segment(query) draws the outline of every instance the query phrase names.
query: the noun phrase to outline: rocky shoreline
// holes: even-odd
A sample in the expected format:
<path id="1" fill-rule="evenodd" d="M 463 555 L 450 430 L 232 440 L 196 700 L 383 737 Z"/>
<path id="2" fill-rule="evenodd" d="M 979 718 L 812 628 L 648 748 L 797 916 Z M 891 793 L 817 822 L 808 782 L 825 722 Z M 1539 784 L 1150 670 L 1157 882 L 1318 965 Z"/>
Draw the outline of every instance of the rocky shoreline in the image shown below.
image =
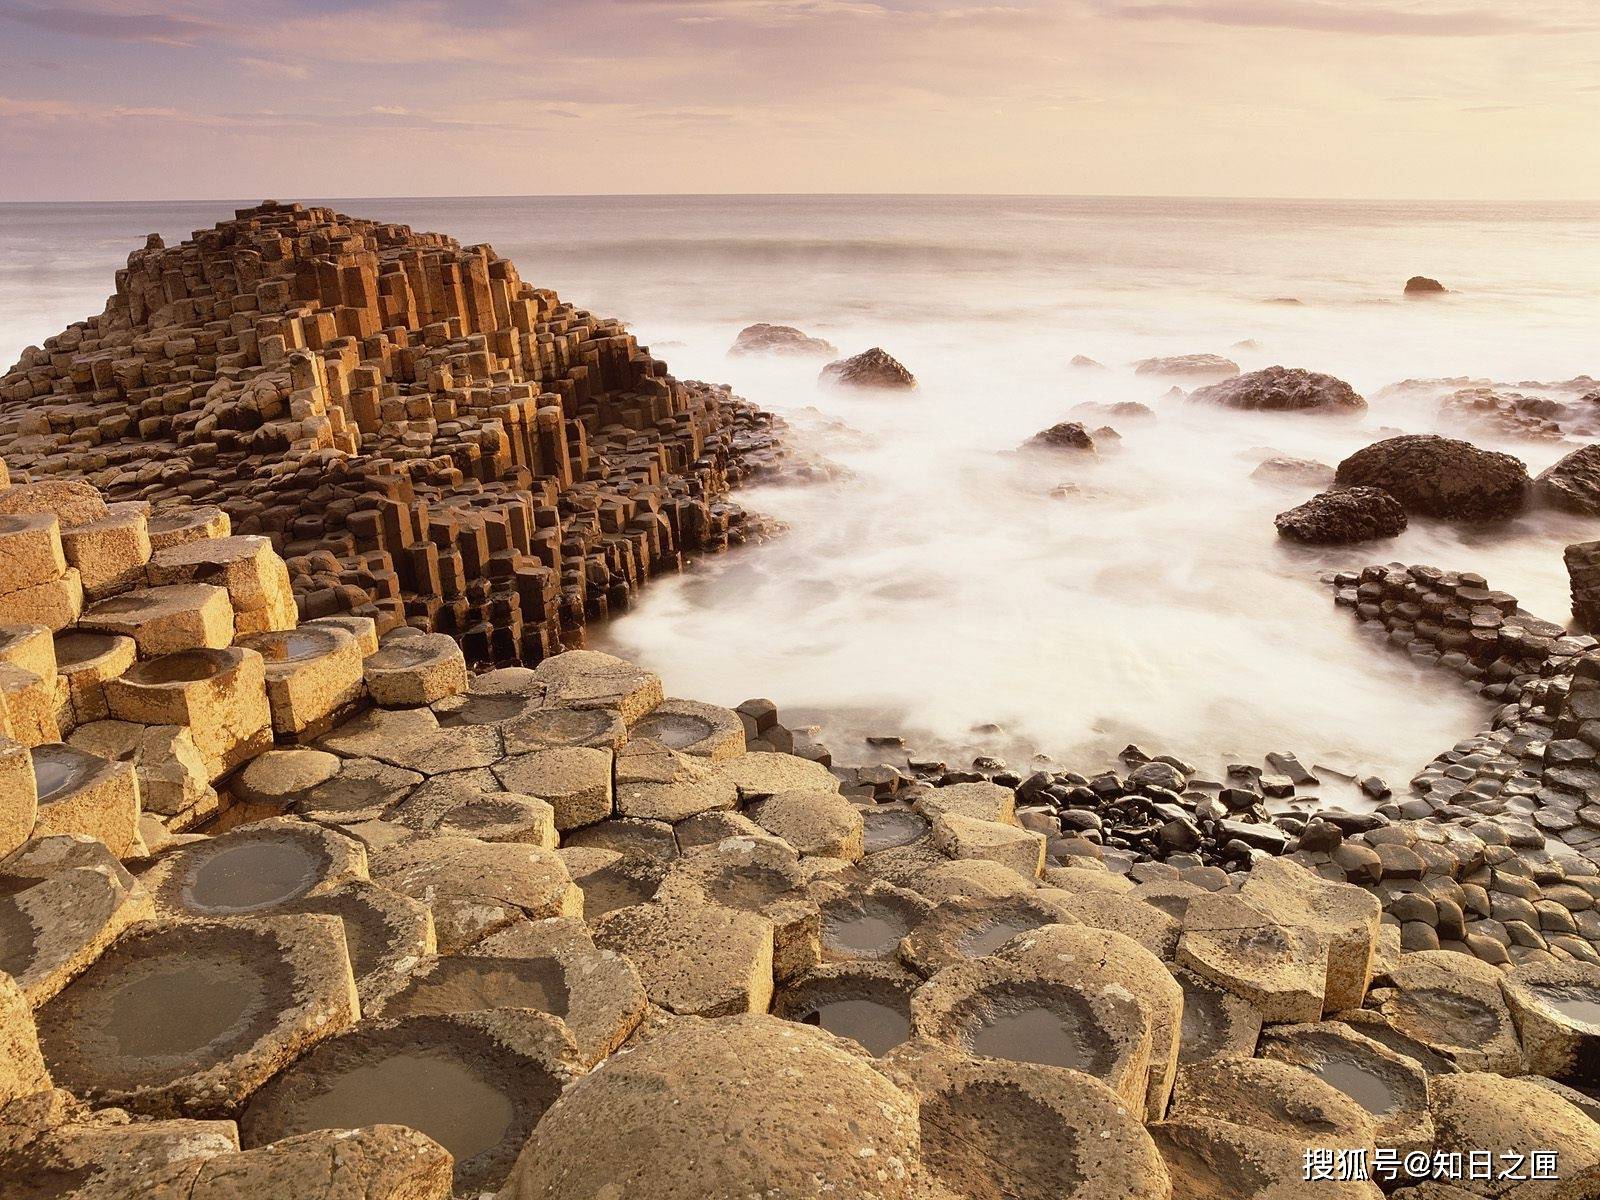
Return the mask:
<path id="1" fill-rule="evenodd" d="M 129 266 L 105 315 L 53 340 L 0 383 L 0 568 L 0 1188 L 5 1197 L 649 1198 L 858 1196 L 902 1200 L 1359 1197 L 1579 1200 L 1600 1190 L 1600 644 L 1530 615 L 1479 576 L 1391 563 L 1328 576 L 1332 597 L 1393 651 L 1452 672 L 1498 706 L 1491 725 L 1440 754 L 1410 781 L 1338 779 L 1370 802 L 1347 812 L 1321 798 L 1335 772 L 1286 752 L 1208 778 L 1191 763 L 1130 745 L 1110 772 L 915 761 L 844 767 L 765 699 L 731 708 L 665 695 L 660 678 L 617 657 L 562 646 L 649 576 L 749 531 L 726 489 L 780 459 L 773 421 L 722 390 L 675 381 L 624 332 L 526 286 L 490 251 L 312 209 L 268 204 Z M 1355 407 L 1349 396 L 1303 371 L 1276 374 L 1270 407 Z M 837 384 L 912 386 L 906 369 L 877 349 L 828 369 Z M 1213 355 L 1156 362 L 1146 373 L 1226 374 Z M 1572 555 L 1575 599 L 1593 589 L 1593 550 Z M 767 326 L 758 339 L 817 354 L 797 331 Z M 1248 376 L 1213 398 L 1249 407 Z"/>

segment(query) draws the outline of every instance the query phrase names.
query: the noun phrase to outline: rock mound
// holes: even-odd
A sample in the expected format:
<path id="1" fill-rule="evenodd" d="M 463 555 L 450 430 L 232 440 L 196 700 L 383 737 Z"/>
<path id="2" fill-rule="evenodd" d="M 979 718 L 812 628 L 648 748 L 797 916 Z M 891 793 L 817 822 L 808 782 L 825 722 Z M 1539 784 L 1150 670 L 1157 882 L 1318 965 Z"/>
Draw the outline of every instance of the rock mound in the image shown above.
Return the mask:
<path id="1" fill-rule="evenodd" d="M 1353 414 L 1366 412 L 1366 402 L 1349 384 L 1330 375 L 1301 369 L 1272 366 L 1198 389 L 1190 395 L 1191 400 L 1211 403 L 1230 408 L 1257 411 Z"/>
<path id="2" fill-rule="evenodd" d="M 1436 279 L 1419 275 L 1408 279 L 1404 288 L 1405 294 L 1414 296 L 1419 295 L 1435 295 L 1444 293 L 1448 290 Z"/>
<path id="3" fill-rule="evenodd" d="M 1274 455 L 1262 460 L 1251 473 L 1251 478 L 1273 483 L 1298 484 L 1321 486 L 1331 481 L 1334 469 L 1327 464 L 1314 460 L 1282 455 Z"/>
<path id="4" fill-rule="evenodd" d="M 1600 515 L 1600 445 L 1589 445 L 1572 452 L 1541 473 L 1534 481 L 1534 492 L 1539 501 L 1552 507 L 1584 515 Z"/>
<path id="5" fill-rule="evenodd" d="M 772 354 L 800 356 L 837 354 L 837 348 L 826 340 L 809 336 L 794 327 L 764 323 L 756 323 L 742 329 L 728 352 L 729 356 L 742 356 L 760 354 Z"/>
<path id="6" fill-rule="evenodd" d="M 1525 507 L 1531 484 L 1524 463 L 1510 455 L 1481 449 L 1467 442 L 1430 434 L 1394 436 L 1364 448 L 1339 463 L 1334 480 L 1341 487 L 1374 486 L 1392 494 L 1408 513 L 1461 521 L 1490 521 L 1508 518 Z"/>
<path id="7" fill-rule="evenodd" d="M 819 377 L 821 381 L 839 386 L 868 389 L 891 389 L 902 390 L 915 388 L 918 384 L 911 372 L 883 349 L 874 347 L 853 356 L 830 363 L 824 367 Z"/>
<path id="8" fill-rule="evenodd" d="M 1145 375 L 1221 378 L 1238 375 L 1240 371 L 1239 364 L 1216 354 L 1194 354 L 1179 356 L 1145 358 L 1135 363 L 1136 374 Z"/>
<path id="9" fill-rule="evenodd" d="M 1407 518 L 1400 504 L 1387 492 L 1379 488 L 1362 486 L 1349 489 L 1325 492 L 1275 517 L 1275 524 L 1281 537 L 1309 544 L 1343 544 L 1396 536 L 1406 528 Z"/>

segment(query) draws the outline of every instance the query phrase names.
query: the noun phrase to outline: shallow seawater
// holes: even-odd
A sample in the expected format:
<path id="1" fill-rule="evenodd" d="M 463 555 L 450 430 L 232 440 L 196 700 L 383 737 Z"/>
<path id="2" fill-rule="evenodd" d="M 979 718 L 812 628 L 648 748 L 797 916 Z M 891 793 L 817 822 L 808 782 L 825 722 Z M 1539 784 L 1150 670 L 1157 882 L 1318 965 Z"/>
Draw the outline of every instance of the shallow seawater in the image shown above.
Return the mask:
<path id="1" fill-rule="evenodd" d="M 1485 530 L 1417 520 L 1398 540 L 1310 551 L 1277 539 L 1271 518 L 1316 490 L 1250 479 L 1267 450 L 1330 463 L 1391 432 L 1440 430 L 1437 395 L 1376 395 L 1403 379 L 1460 376 L 1514 382 L 1596 373 L 1592 332 L 1600 312 L 1600 206 L 924 197 L 639 197 L 337 201 L 338 208 L 490 242 L 531 280 L 586 308 L 622 318 L 681 377 L 720 381 L 789 420 L 799 450 L 837 464 L 837 477 L 808 485 L 750 487 L 740 502 L 789 526 L 783 538 L 712 559 L 645 589 L 634 609 L 590 638 L 661 671 L 670 693 L 731 705 L 756 694 L 775 699 L 787 724 L 816 720 L 839 761 L 878 760 L 865 735 L 904 733 L 913 754 L 962 761 L 982 749 L 1022 762 L 1035 750 L 1082 770 L 1106 765 L 1129 740 L 1193 760 L 1209 771 L 1274 750 L 1403 782 L 1432 756 L 1485 725 L 1491 708 L 1458 681 L 1369 639 L 1317 579 L 1324 571 L 1395 560 L 1480 572 L 1542 617 L 1567 619 L 1563 545 L 1600 534 L 1595 522 L 1540 512 Z M 102 305 L 114 266 L 153 229 L 173 238 L 229 214 L 232 204 L 5 206 L 0 228 L 0 359 Z M 1222 353 L 1247 370 L 1278 363 L 1336 373 L 1373 402 L 1355 422 L 1221 411 L 1164 394 L 1176 380 L 1134 374 L 1130 363 L 1150 355 Z M 850 353 L 880 344 L 906 364 L 922 385 L 911 395 L 861 395 L 819 387 L 820 360 L 726 358 L 738 329 L 761 320 L 794 324 Z M 1112 421 L 1122 441 L 1093 461 L 1014 451 L 1083 401 L 1147 403 L 1154 418 Z M 1571 447 L 1472 437 L 1519 455 L 1537 472 Z M 1403 280 L 1420 272 L 1453 289 L 1439 301 L 1405 301 Z M 1107 365 L 1102 371 L 1069 366 L 1078 353 Z"/>

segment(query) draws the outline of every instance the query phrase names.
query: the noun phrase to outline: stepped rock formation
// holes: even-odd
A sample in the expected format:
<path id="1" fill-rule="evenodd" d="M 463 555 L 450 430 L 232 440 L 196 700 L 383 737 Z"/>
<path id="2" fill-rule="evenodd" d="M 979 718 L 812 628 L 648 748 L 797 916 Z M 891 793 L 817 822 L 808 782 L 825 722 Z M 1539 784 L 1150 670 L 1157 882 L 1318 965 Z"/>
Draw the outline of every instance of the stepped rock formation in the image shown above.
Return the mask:
<path id="1" fill-rule="evenodd" d="M 595 317 L 521 281 L 514 265 L 486 247 L 316 208 L 267 201 L 170 249 L 156 236 L 130 256 L 104 311 L 31 348 L 0 382 L 0 455 L 35 480 L 85 478 L 114 501 L 147 500 L 160 512 L 181 499 L 219 505 L 238 534 L 266 536 L 288 561 L 300 615 L 310 618 L 348 612 L 456 636 L 473 662 L 531 663 L 580 638 L 584 621 L 625 604 L 632 589 L 689 553 L 719 549 L 744 536 L 744 515 L 724 499 L 729 486 L 771 449 L 771 419 L 719 387 L 677 381 L 617 322 Z"/>

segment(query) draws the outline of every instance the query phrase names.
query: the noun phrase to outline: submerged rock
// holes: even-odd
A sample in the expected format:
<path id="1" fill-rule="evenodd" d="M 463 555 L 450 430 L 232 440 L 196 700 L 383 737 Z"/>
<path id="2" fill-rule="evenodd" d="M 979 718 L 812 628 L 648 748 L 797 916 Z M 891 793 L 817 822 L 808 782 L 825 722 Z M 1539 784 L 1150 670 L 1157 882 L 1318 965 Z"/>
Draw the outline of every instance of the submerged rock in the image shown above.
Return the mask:
<path id="1" fill-rule="evenodd" d="M 1334 468 L 1319 461 L 1288 456 L 1275 455 L 1260 462 L 1251 473 L 1251 478 L 1274 483 L 1295 484 L 1322 486 L 1332 481 Z"/>
<path id="2" fill-rule="evenodd" d="M 848 358 L 833 362 L 824 367 L 819 378 L 823 382 L 854 388 L 890 389 L 911 389 L 917 386 L 916 380 L 909 370 L 881 348 L 874 347 Z"/>
<path id="3" fill-rule="evenodd" d="M 1215 354 L 1193 354 L 1189 355 L 1147 358 L 1134 363 L 1136 373 L 1142 375 L 1183 376 L 1221 378 L 1238 375 L 1240 371 L 1239 365 L 1231 360 Z"/>
<path id="4" fill-rule="evenodd" d="M 1510 455 L 1481 449 L 1465 441 L 1428 434 L 1392 437 L 1363 448 L 1339 463 L 1334 481 L 1345 488 L 1366 485 L 1380 487 L 1394 496 L 1409 513 L 1463 521 L 1489 521 L 1509 518 L 1525 506 L 1531 484 L 1524 463 Z"/>
<path id="5" fill-rule="evenodd" d="M 1400 504 L 1387 492 L 1379 488 L 1364 486 L 1325 492 L 1275 517 L 1275 524 L 1280 536 L 1296 541 L 1312 544 L 1342 544 L 1396 536 L 1406 528 L 1407 518 Z"/>
<path id="6" fill-rule="evenodd" d="M 1195 390 L 1189 398 L 1236 409 L 1282 412 L 1313 412 L 1355 414 L 1366 411 L 1366 401 L 1348 384 L 1330 375 L 1294 368 L 1273 366 Z"/>
<path id="7" fill-rule="evenodd" d="M 741 356 L 759 354 L 800 355 L 831 355 L 837 353 L 837 348 L 826 340 L 810 336 L 791 326 L 756 323 L 742 329 L 728 352 L 729 356 Z"/>
<path id="8" fill-rule="evenodd" d="M 1572 452 L 1538 475 L 1534 481 L 1534 492 L 1539 501 L 1552 507 L 1589 516 L 1600 515 L 1600 445 L 1588 445 Z"/>

